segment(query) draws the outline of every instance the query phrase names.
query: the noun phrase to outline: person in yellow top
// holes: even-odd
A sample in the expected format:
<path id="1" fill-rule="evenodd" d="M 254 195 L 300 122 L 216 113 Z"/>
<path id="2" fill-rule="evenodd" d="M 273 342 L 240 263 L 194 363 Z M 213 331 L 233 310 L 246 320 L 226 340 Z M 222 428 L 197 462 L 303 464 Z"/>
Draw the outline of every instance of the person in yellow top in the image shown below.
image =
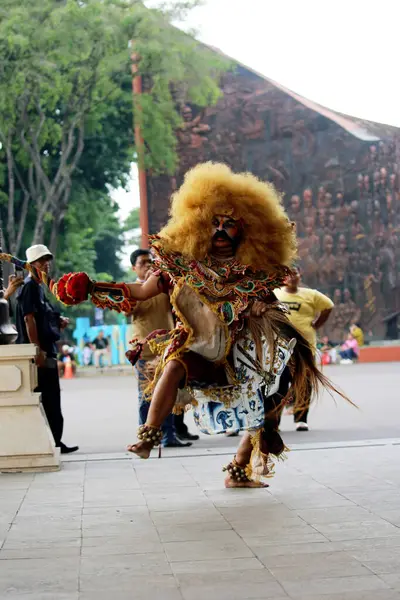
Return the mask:
<path id="1" fill-rule="evenodd" d="M 289 318 L 292 323 L 310 344 L 314 351 L 316 350 L 317 336 L 317 330 L 325 324 L 329 317 L 334 305 L 332 301 L 326 296 L 317 290 L 303 287 L 300 287 L 301 275 L 299 268 L 294 268 L 291 274 L 286 281 L 285 287 L 275 290 L 274 292 L 278 300 L 288 308 L 289 312 Z M 297 431 L 308 431 L 308 409 L 311 399 L 311 391 L 308 400 L 305 404 L 305 408 L 300 411 L 296 411 L 296 400 L 294 397 L 294 417 Z"/>
<path id="2" fill-rule="evenodd" d="M 355 323 L 357 324 L 352 324 L 350 327 L 350 332 L 357 342 L 359 347 L 361 348 L 364 344 L 364 333 L 359 323 Z"/>

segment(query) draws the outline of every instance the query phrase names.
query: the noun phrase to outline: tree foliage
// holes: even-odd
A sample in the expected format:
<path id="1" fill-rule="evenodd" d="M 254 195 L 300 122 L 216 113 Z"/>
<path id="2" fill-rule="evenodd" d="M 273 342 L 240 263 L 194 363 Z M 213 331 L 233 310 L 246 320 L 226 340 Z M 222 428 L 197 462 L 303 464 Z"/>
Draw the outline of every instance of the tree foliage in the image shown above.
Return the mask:
<path id="1" fill-rule="evenodd" d="M 156 172 L 173 172 L 176 162 L 174 131 L 180 121 L 178 98 L 184 98 L 201 106 L 214 102 L 218 94 L 217 75 L 226 66 L 211 53 L 197 44 L 194 39 L 171 26 L 175 18 L 193 6 L 195 2 L 169 2 L 157 9 L 148 9 L 138 0 L 2 0 L 0 7 L 0 183 L 0 225 L 4 226 L 8 250 L 18 254 L 25 244 L 46 242 L 58 254 L 65 267 L 79 257 L 79 265 L 86 261 L 88 270 L 110 268 L 109 253 L 117 254 L 114 238 L 120 237 L 114 207 L 108 196 L 108 186 L 124 185 L 129 172 L 129 165 L 137 156 L 133 141 L 132 122 L 140 123 L 144 140 L 144 159 L 146 167 Z M 140 74 L 145 72 L 148 85 L 132 107 L 131 84 L 132 52 Z M 93 214 L 103 215 L 104 222 Z"/>
<path id="2" fill-rule="evenodd" d="M 141 239 L 140 216 L 140 210 L 137 206 L 130 211 L 130 212 L 123 225 L 123 229 L 125 234 L 126 244 L 131 246 L 135 246 L 139 247 Z"/>
<path id="3" fill-rule="evenodd" d="M 125 231 L 130 232 L 134 230 L 136 230 L 140 228 L 140 215 L 139 208 L 135 207 L 131 211 L 125 221 L 124 226 Z"/>
<path id="4" fill-rule="evenodd" d="M 97 277 L 101 274 L 108 274 L 114 279 L 119 279 L 123 272 L 120 266 L 120 255 L 122 243 L 123 228 L 119 221 L 117 214 L 118 208 L 115 203 L 111 203 L 108 195 L 92 190 L 88 192 L 83 188 L 73 195 L 62 229 L 60 237 L 60 245 L 57 260 L 57 272 L 67 272 L 81 270 L 86 272 L 92 277 Z"/>

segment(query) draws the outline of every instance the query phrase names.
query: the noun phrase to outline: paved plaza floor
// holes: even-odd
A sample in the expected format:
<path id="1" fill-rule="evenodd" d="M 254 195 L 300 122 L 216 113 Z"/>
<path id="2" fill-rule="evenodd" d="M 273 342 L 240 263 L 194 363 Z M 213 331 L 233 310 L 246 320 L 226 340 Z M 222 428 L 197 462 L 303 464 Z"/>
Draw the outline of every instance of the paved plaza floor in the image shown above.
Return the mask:
<path id="1" fill-rule="evenodd" d="M 0 600 L 244 600 L 248 599 L 361 600 L 400 600 L 400 455 L 398 370 L 390 368 L 338 371 L 338 378 L 358 392 L 363 405 L 359 412 L 326 399 L 313 413 L 311 434 L 295 434 L 290 417 L 284 421 L 285 437 L 294 441 L 287 462 L 276 464 L 276 474 L 267 490 L 225 490 L 222 469 L 237 439 L 218 438 L 221 444 L 203 437 L 198 447 L 146 461 L 130 458 L 120 447 L 135 430 L 127 419 L 128 411 L 134 419 L 129 387 L 114 381 L 112 390 L 106 378 L 91 397 L 85 387 L 79 391 L 79 380 L 63 383 L 68 441 L 82 443 L 82 453 L 67 457 L 60 472 L 39 474 L 0 474 Z M 99 410 L 92 412 L 97 397 Z M 87 438 L 83 438 L 83 426 L 87 427 Z M 376 434 L 366 438 L 366 431 Z"/>
<path id="2" fill-rule="evenodd" d="M 383 363 L 330 367 L 325 372 L 359 407 L 358 411 L 339 398 L 333 399 L 326 393 L 314 404 L 310 416 L 310 431 L 305 435 L 294 432 L 293 417 L 284 417 L 282 428 L 285 441 L 289 446 L 311 442 L 320 444 L 359 440 L 396 438 L 400 436 L 400 363 Z M 123 453 L 127 444 L 135 441 L 137 425 L 137 379 L 133 377 L 106 377 L 76 379 L 62 382 L 63 409 L 65 418 L 65 441 L 70 444 L 79 444 L 83 454 L 114 453 Z M 200 442 L 193 446 L 190 453 L 231 451 L 232 441 L 221 436 L 202 436 Z M 190 411 L 185 419 L 195 429 Z"/>
<path id="3" fill-rule="evenodd" d="M 223 456 L 155 459 L 145 463 L 134 460 L 105 460 L 67 461 L 60 473 L 1 475 L 0 480 L 0 536 L 3 540 L 0 552 L 0 599 L 21 600 L 240 600 L 244 599 L 365 600 L 400 600 L 400 445 L 386 444 L 381 446 L 294 451 L 287 462 L 277 466 L 277 473 L 268 490 L 224 490 L 222 484 Z"/>

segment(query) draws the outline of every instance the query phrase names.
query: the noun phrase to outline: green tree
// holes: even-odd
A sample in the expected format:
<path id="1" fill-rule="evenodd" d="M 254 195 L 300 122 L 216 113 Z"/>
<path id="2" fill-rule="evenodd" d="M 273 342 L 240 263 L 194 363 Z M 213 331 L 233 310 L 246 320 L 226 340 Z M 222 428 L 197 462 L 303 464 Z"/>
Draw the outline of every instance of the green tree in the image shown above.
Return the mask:
<path id="1" fill-rule="evenodd" d="M 128 171 L 127 166 L 135 156 L 134 143 L 127 147 L 125 134 L 115 135 L 121 123 L 129 120 L 127 80 L 131 70 L 131 51 L 135 52 L 138 74 L 146 74 L 148 85 L 133 107 L 134 120 L 141 125 L 145 144 L 143 151 L 145 166 L 156 172 L 172 172 L 176 166 L 175 137 L 174 131 L 180 121 L 177 91 L 189 101 L 204 106 L 215 101 L 219 93 L 217 82 L 219 73 L 227 65 L 195 40 L 170 25 L 197 2 L 171 2 L 158 9 L 147 9 L 140 0 L 3 0 L 0 7 L 0 52 L 2 59 L 0 67 L 0 181 L 5 191 L 0 197 L 0 217 L 6 224 L 7 247 L 14 253 L 19 252 L 28 228 L 31 243 L 48 242 L 54 250 L 67 214 L 70 228 L 75 216 L 68 211 L 71 199 L 80 193 L 76 186 L 84 178 L 88 198 L 92 198 L 89 187 L 104 192 L 104 185 L 110 182 L 108 169 L 86 172 L 86 164 L 104 152 L 122 184 Z M 133 48 L 128 48 L 128 40 L 134 40 Z M 124 107 L 122 118 L 116 107 Z M 79 225 L 85 229 L 86 223 L 82 219 Z M 132 135 L 131 122 L 127 130 Z M 77 237 L 71 243 L 80 244 Z"/>
<path id="2" fill-rule="evenodd" d="M 139 208 L 133 208 L 125 220 L 123 227 L 124 232 L 127 236 L 125 240 L 127 245 L 139 247 L 141 240 L 140 217 L 140 213 Z"/>
<path id="3" fill-rule="evenodd" d="M 124 224 L 124 228 L 126 232 L 130 232 L 134 230 L 136 230 L 140 228 L 140 212 L 138 207 L 134 207 L 131 211 L 126 219 Z"/>
<path id="4" fill-rule="evenodd" d="M 132 157 L 132 81 L 129 73 L 124 73 L 121 78 L 121 94 L 117 102 L 106 107 L 96 135 L 85 135 L 85 149 L 74 175 L 69 204 L 64 222 L 55 241 L 59 251 L 57 255 L 58 271 L 82 269 L 94 276 L 104 279 L 107 273 L 114 279 L 119 279 L 123 274 L 120 265 L 120 257 L 124 243 L 124 231 L 117 215 L 118 207 L 111 197 L 109 191 L 110 186 L 114 188 L 126 186 L 131 169 Z M 70 253 L 71 242 L 75 252 Z M 56 244 L 50 242 L 54 252 Z"/>
<path id="5" fill-rule="evenodd" d="M 118 207 L 108 194 L 91 189 L 82 188 L 73 194 L 59 237 L 59 249 L 56 264 L 57 272 L 62 273 L 79 270 L 87 272 L 91 277 L 102 278 L 109 276 L 115 280 L 119 279 L 123 273 L 120 264 L 120 256 L 124 242 L 123 235 L 124 231 L 117 214 Z"/>

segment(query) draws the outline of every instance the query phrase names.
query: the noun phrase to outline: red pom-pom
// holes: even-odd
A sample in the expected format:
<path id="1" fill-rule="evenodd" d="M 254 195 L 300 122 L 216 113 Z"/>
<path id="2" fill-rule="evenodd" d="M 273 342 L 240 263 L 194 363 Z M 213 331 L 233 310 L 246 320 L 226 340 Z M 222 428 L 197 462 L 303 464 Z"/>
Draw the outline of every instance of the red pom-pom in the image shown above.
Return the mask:
<path id="1" fill-rule="evenodd" d="M 71 274 L 68 280 L 67 287 L 67 293 L 70 297 L 74 299 L 75 303 L 80 303 L 88 299 L 89 292 L 91 280 L 87 274 L 83 272 Z"/>
<path id="2" fill-rule="evenodd" d="M 63 276 L 56 284 L 54 288 L 54 292 L 57 298 L 63 302 L 66 295 L 65 290 L 66 279 L 65 278 L 69 276 Z"/>
<path id="3" fill-rule="evenodd" d="M 87 300 L 88 298 L 91 280 L 86 273 L 71 273 L 63 276 L 57 283 L 57 296 L 60 301 L 67 305 L 76 305 Z"/>

